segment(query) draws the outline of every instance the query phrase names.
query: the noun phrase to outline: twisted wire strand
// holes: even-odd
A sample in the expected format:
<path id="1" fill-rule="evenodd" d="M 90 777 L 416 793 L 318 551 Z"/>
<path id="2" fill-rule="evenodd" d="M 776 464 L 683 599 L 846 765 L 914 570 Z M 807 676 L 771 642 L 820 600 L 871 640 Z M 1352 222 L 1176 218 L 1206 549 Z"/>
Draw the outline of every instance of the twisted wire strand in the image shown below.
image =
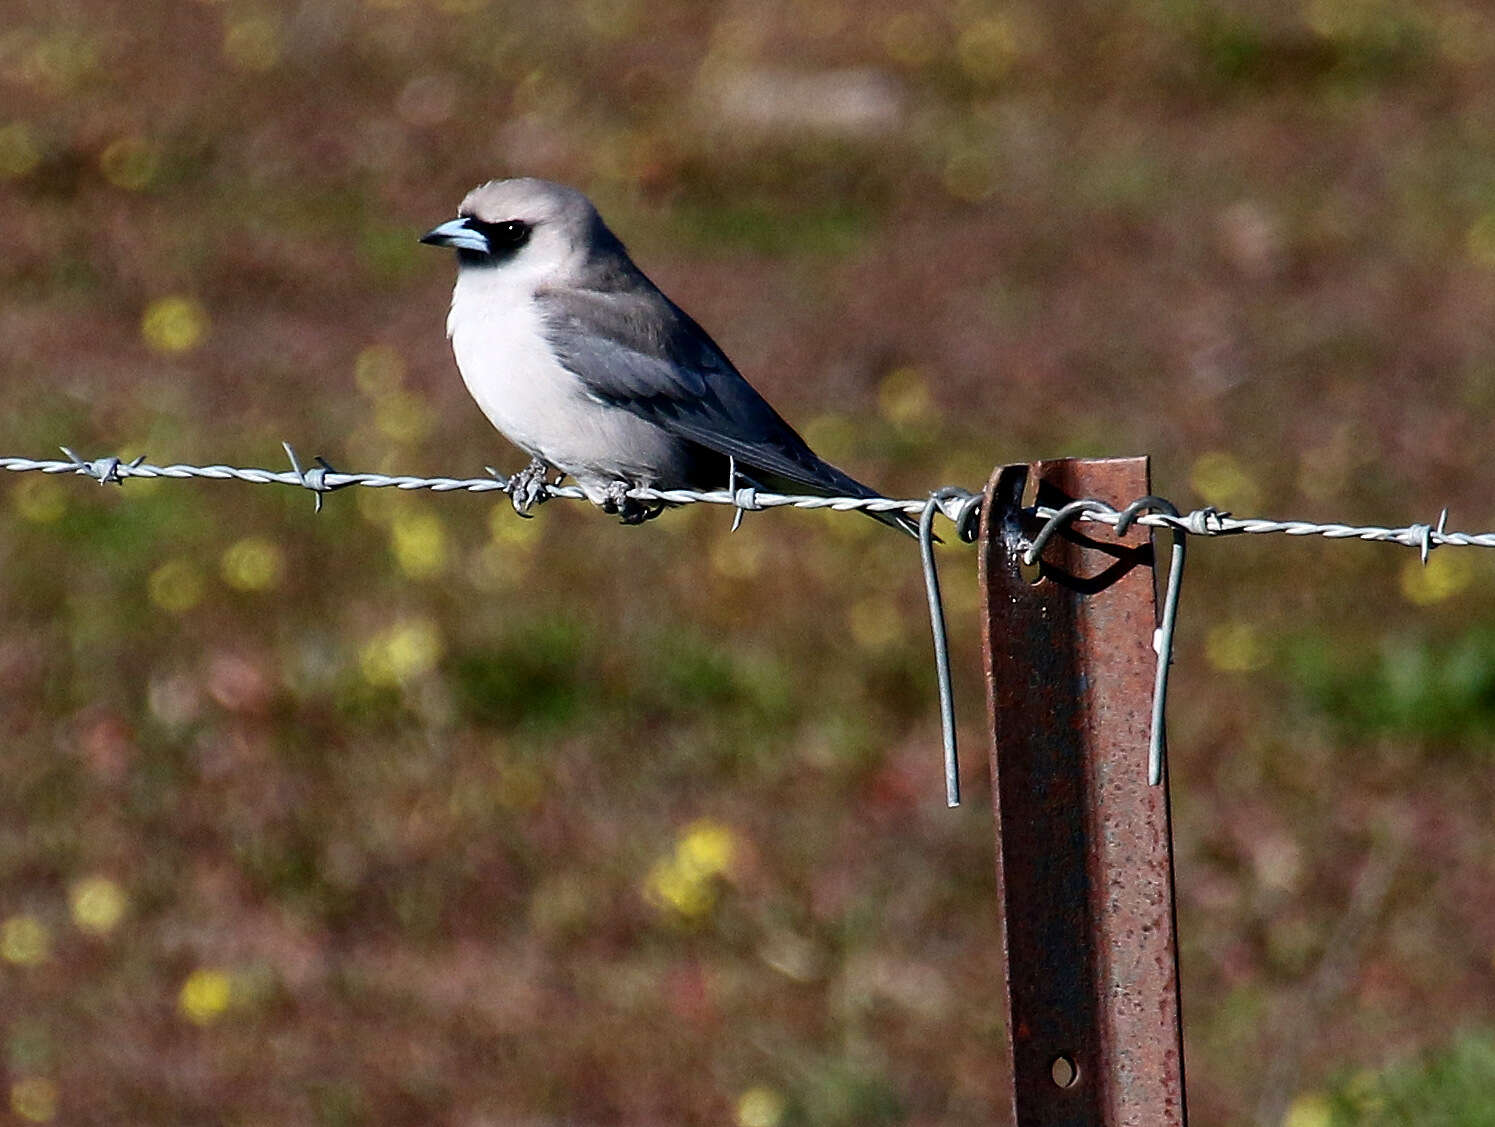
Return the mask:
<path id="1" fill-rule="evenodd" d="M 1447 530 L 1443 525 L 1447 510 L 1436 525 L 1418 523 L 1403 527 L 1363 526 L 1342 523 L 1260 518 L 1237 518 L 1209 507 L 1176 516 L 1163 513 L 1144 514 L 1136 519 L 1136 524 L 1173 529 L 1190 535 L 1221 536 L 1240 534 L 1282 534 L 1290 536 L 1318 536 L 1330 539 L 1351 539 L 1369 542 L 1389 542 L 1426 550 L 1440 546 L 1495 548 L 1495 532 L 1475 533 Z M 1115 525 L 1120 513 L 1101 509 L 1081 514 L 1076 520 Z M 1040 507 L 1034 513 L 1041 519 L 1049 519 L 1056 515 L 1056 510 Z"/>
<path id="2" fill-rule="evenodd" d="M 0 471 L 80 474 L 104 483 L 119 483 L 130 478 L 237 480 L 253 484 L 275 484 L 304 488 L 321 495 L 350 486 L 436 492 L 506 492 L 509 481 L 494 471 L 489 477 L 467 478 L 336 471 L 325 464 L 303 470 L 292 456 L 293 469 L 279 471 L 222 464 L 149 464 L 140 459 L 127 462 L 116 457 L 51 459 L 0 457 Z M 1346 523 L 1235 517 L 1209 507 L 1176 516 L 1157 511 L 1136 516 L 1135 523 L 1200 536 L 1275 534 L 1396 543 L 1426 552 L 1437 546 L 1495 548 L 1495 532 L 1475 533 L 1445 529 L 1446 511 L 1436 525 L 1419 523 L 1401 527 L 1351 525 Z M 723 505 L 750 511 L 787 507 L 809 510 L 896 512 L 919 518 L 929 504 L 929 497 L 909 499 L 780 494 L 747 488 L 708 490 L 634 488 L 627 495 L 641 501 L 677 505 L 700 503 Z M 958 489 L 939 490 L 938 511 L 970 530 L 973 493 Z M 1098 503 L 1076 517 L 1077 521 L 1115 525 L 1121 513 Z M 546 485 L 545 497 L 584 500 L 586 495 L 576 486 Z M 1033 511 L 1039 520 L 1051 520 L 1058 511 L 1042 506 Z"/>
<path id="3" fill-rule="evenodd" d="M 0 457 L 0 471 L 54 474 L 79 474 L 110 485 L 132 478 L 237 480 L 253 484 L 280 484 L 325 493 L 351 486 L 437 492 L 507 492 L 509 482 L 500 475 L 481 478 L 430 477 L 363 472 L 343 472 L 320 467 L 305 471 L 294 469 L 281 471 L 221 464 L 196 465 L 177 463 L 161 466 L 112 458 L 90 460 L 31 459 L 18 457 Z M 630 490 L 627 495 L 642 501 L 674 504 L 711 503 L 753 510 L 785 507 L 841 511 L 902 512 L 915 516 L 925 508 L 926 500 L 903 500 L 880 497 L 868 498 L 779 494 L 747 488 L 732 490 L 661 490 L 641 487 Z M 577 486 L 545 485 L 545 497 L 586 500 L 584 492 Z"/>

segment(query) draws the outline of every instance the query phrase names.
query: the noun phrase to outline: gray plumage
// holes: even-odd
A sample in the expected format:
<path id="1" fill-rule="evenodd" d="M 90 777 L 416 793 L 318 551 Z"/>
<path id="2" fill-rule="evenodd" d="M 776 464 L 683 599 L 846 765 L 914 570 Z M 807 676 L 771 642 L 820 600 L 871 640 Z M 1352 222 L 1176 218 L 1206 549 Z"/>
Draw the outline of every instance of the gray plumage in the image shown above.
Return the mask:
<path id="1" fill-rule="evenodd" d="M 432 229 L 421 241 L 456 248 L 460 266 L 447 328 L 464 382 L 495 426 L 535 459 L 573 477 L 591 499 L 631 521 L 655 514 L 620 497 L 630 487 L 718 489 L 728 486 L 729 457 L 735 461 L 737 482 L 773 491 L 871 497 L 879 494 L 819 458 L 789 424 L 746 381 L 707 334 L 642 273 L 584 195 L 572 189 L 533 178 L 490 182 L 467 194 L 456 219 Z M 883 522 L 915 533 L 916 525 L 902 514 L 870 514 Z"/>

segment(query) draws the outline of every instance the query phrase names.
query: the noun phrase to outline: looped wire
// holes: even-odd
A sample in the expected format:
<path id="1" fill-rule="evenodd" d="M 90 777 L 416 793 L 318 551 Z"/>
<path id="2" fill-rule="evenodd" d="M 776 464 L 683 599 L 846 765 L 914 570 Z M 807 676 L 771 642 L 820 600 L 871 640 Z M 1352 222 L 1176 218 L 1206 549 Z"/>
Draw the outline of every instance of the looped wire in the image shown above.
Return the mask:
<path id="1" fill-rule="evenodd" d="M 1091 499 L 1080 499 L 1068 503 L 1052 515 L 1035 536 L 1025 551 L 1023 557 L 1024 565 L 1030 567 L 1036 564 L 1045 545 L 1059 529 L 1072 522 L 1084 513 L 1092 513 L 1114 515 L 1116 510 L 1103 502 Z"/>
<path id="2" fill-rule="evenodd" d="M 1148 776 L 1149 785 L 1156 786 L 1162 783 L 1166 745 L 1166 702 L 1187 541 L 1186 530 L 1171 522 L 1168 526 L 1172 541 L 1171 559 L 1160 624 L 1153 637 L 1157 660 L 1149 745 Z M 1116 535 L 1123 535 L 1144 511 L 1160 512 L 1175 519 L 1180 515 L 1175 505 L 1163 498 L 1150 495 L 1134 500 L 1119 514 L 1115 527 Z"/>
<path id="3" fill-rule="evenodd" d="M 1149 494 L 1135 500 L 1121 510 L 1095 499 L 1081 499 L 1070 502 L 1051 514 L 1024 552 L 1023 563 L 1030 568 L 1037 563 L 1045 545 L 1061 528 L 1087 514 L 1092 514 L 1113 525 L 1116 536 L 1123 536 L 1144 513 L 1155 512 L 1169 518 L 1166 523 L 1158 522 L 1168 529 L 1172 540 L 1172 553 L 1160 624 L 1154 635 L 1154 647 L 1157 657 L 1148 759 L 1148 782 L 1152 786 L 1161 785 L 1166 748 L 1165 720 L 1167 693 L 1188 533 L 1204 531 L 1204 526 L 1221 521 L 1222 515 L 1212 508 L 1191 513 L 1187 520 L 1181 517 L 1176 506 L 1164 498 Z M 1211 532 L 1224 530 L 1210 527 Z"/>
<path id="4" fill-rule="evenodd" d="M 1151 511 L 1160 511 L 1170 516 L 1178 516 L 1178 511 L 1172 503 L 1155 495 L 1147 495 L 1132 502 L 1118 513 L 1114 528 L 1116 536 L 1123 536 L 1141 514 Z"/>
<path id="5" fill-rule="evenodd" d="M 946 486 L 937 490 L 931 495 L 939 510 L 953 525 L 957 536 L 964 542 L 974 542 L 979 532 L 980 512 L 985 493 L 975 493 L 956 486 Z"/>
<path id="6" fill-rule="evenodd" d="M 933 521 L 936 512 L 942 512 L 953 520 L 962 539 L 974 540 L 974 530 L 966 534 L 973 513 L 978 514 L 981 497 L 955 487 L 945 487 L 931 493 L 921 514 L 919 525 L 919 543 L 932 629 L 940 704 L 947 806 L 952 808 L 960 805 L 960 787 L 952 684 L 947 632 L 934 549 Z M 956 515 L 952 516 L 948 505 L 952 506 Z"/>

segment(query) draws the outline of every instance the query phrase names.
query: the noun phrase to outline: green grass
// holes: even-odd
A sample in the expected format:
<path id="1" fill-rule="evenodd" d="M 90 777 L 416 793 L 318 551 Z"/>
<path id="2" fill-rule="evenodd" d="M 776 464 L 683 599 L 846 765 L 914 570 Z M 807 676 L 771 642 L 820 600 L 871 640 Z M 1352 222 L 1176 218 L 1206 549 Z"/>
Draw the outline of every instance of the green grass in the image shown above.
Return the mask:
<path id="1" fill-rule="evenodd" d="M 1417 1060 L 1393 1065 L 1379 1072 L 1359 1072 L 1337 1085 L 1328 1096 L 1331 1127 L 1490 1127 L 1495 1121 L 1495 1038 L 1486 1032 L 1470 1031 L 1459 1036 L 1452 1043 Z"/>

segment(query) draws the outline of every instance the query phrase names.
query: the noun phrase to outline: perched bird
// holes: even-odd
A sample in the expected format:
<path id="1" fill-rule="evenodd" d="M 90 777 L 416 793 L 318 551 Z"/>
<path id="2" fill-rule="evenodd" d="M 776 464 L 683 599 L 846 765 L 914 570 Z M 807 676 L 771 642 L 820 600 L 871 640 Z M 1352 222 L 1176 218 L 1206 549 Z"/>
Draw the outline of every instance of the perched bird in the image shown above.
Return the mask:
<path id="1" fill-rule="evenodd" d="M 510 495 L 521 514 L 543 496 L 549 467 L 573 478 L 591 501 L 635 524 L 661 511 L 626 495 L 634 487 L 707 490 L 751 486 L 775 492 L 874 497 L 879 494 L 822 460 L 740 374 L 707 334 L 644 275 L 583 193 L 558 184 L 526 177 L 482 184 L 467 195 L 454 218 L 423 235 L 422 243 L 456 248 L 459 268 L 446 328 L 463 381 L 490 422 L 533 459 L 511 482 Z M 902 513 L 879 513 L 875 519 L 917 535 L 917 525 Z"/>

